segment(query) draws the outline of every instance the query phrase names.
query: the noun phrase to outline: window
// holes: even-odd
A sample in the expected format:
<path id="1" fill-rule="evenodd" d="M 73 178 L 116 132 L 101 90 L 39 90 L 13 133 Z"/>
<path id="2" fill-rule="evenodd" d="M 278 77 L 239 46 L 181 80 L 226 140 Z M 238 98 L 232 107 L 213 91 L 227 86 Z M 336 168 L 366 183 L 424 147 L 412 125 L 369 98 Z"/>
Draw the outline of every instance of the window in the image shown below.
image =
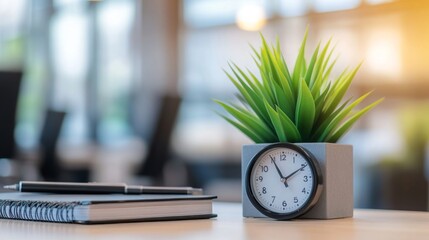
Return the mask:
<path id="1" fill-rule="evenodd" d="M 132 85 L 132 50 L 131 46 L 132 28 L 134 24 L 134 13 L 135 1 L 131 0 L 91 2 L 85 1 L 72 1 L 63 0 L 56 1 L 57 11 L 52 20 L 52 47 L 55 77 L 52 106 L 64 109 L 69 113 L 65 123 L 64 134 L 65 141 L 75 144 L 85 142 L 92 138 L 103 143 L 108 143 L 130 136 L 128 117 L 129 101 Z"/>
<path id="2" fill-rule="evenodd" d="M 84 141 L 88 135 L 88 129 L 86 111 L 86 81 L 90 54 L 89 41 L 89 30 L 90 20 L 85 2 L 77 2 L 57 1 L 57 9 L 51 20 L 51 41 L 52 63 L 53 81 L 52 102 L 49 104 L 54 108 L 64 110 L 68 113 L 62 133 L 67 141 L 75 143 Z"/>
<path id="3" fill-rule="evenodd" d="M 25 69 L 26 73 L 23 77 L 17 111 L 17 124 L 15 130 L 15 134 L 17 143 L 20 147 L 27 148 L 32 146 L 36 143 L 38 135 L 39 127 L 40 112 L 43 107 L 44 99 L 43 91 L 46 85 L 47 74 L 45 57 L 46 57 L 45 47 L 42 40 L 43 29 L 37 27 L 44 19 L 46 6 L 42 2 L 36 7 L 31 1 L 19 0 L 14 1 L 0 0 L 0 14 L 3 18 L 0 22 L 0 68 L 5 70 L 12 69 Z M 34 27 L 35 31 L 28 32 L 28 27 Z M 31 15 L 27 14 L 28 11 L 33 11 Z"/>
<path id="4" fill-rule="evenodd" d="M 130 96 L 133 85 L 133 65 L 132 58 L 133 49 L 131 45 L 132 28 L 134 21 L 135 2 L 131 1 L 108 1 L 101 3 L 97 17 L 97 22 L 98 34 L 97 38 L 98 42 L 98 80 L 97 84 L 98 88 L 98 96 L 100 116 L 100 121 L 98 127 L 99 140 L 105 143 L 109 143 L 129 137 L 131 131 L 128 119 L 131 102 Z"/>
<path id="5" fill-rule="evenodd" d="M 316 12 L 324 12 L 337 11 L 351 9 L 358 7 L 360 4 L 361 0 L 344 0 L 340 1 L 334 0 L 315 0 L 313 1 L 314 9 Z"/>
<path id="6" fill-rule="evenodd" d="M 388 3 L 393 2 L 396 0 L 365 0 L 366 3 L 373 5 Z"/>
<path id="7" fill-rule="evenodd" d="M 233 24 L 236 20 L 236 14 L 242 6 L 249 5 L 256 5 L 268 9 L 269 5 L 269 0 L 239 0 L 235 1 L 223 0 L 184 0 L 183 2 L 184 20 L 187 25 L 193 27 L 205 27 L 212 26 L 229 24 Z"/>
<path id="8" fill-rule="evenodd" d="M 286 1 L 279 1 L 279 11 L 282 16 L 290 17 L 295 16 L 300 16 L 306 14 L 308 11 L 308 5 L 307 1 L 297 0 L 290 0 Z"/>

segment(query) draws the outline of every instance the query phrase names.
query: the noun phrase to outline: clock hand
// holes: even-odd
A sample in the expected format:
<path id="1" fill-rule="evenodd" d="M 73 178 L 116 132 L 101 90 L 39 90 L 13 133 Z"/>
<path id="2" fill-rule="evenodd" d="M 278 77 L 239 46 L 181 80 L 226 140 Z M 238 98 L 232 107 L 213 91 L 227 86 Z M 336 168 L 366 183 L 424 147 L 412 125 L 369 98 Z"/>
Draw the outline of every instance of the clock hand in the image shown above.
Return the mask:
<path id="1" fill-rule="evenodd" d="M 275 158 L 274 158 L 270 156 L 272 162 L 273 162 L 278 173 L 281 178 L 281 183 L 282 181 L 287 189 L 288 185 L 286 182 L 286 181 L 281 172 L 275 161 Z"/>
<path id="2" fill-rule="evenodd" d="M 303 166 L 290 174 L 288 176 L 284 177 L 284 178 L 285 184 L 287 180 L 295 174 L 300 171 L 307 166 L 307 164 Z"/>

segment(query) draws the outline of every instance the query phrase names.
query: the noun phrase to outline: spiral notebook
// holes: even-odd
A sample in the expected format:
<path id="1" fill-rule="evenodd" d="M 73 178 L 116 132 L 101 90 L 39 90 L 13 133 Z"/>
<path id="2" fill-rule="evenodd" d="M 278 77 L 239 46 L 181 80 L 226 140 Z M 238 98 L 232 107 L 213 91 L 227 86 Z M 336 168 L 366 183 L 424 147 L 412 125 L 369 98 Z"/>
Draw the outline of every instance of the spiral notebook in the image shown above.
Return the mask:
<path id="1" fill-rule="evenodd" d="M 11 193 L 0 193 L 0 218 L 26 220 L 84 224 L 105 223 L 148 221 L 194 219 L 211 218 L 216 216 L 212 210 L 212 201 L 217 196 L 205 195 L 154 195 L 150 194 L 132 195 L 112 194 L 100 195 L 89 195 L 34 193 L 26 193 L 15 192 Z"/>

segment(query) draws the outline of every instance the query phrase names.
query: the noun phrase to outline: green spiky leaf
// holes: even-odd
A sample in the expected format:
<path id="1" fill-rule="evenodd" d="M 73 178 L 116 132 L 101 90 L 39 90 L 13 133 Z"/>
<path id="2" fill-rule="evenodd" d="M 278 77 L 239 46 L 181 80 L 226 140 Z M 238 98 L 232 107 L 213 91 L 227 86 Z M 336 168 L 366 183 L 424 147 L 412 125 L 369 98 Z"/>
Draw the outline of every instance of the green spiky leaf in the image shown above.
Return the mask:
<path id="1" fill-rule="evenodd" d="M 336 142 L 348 131 L 357 120 L 381 102 L 382 98 L 359 110 L 355 110 L 370 93 L 365 94 L 355 100 L 349 99 L 345 101 L 343 99 L 361 65 L 361 63 L 350 71 L 344 70 L 338 77 L 330 77 L 337 59 L 331 60 L 334 48 L 331 48 L 331 39 L 324 45 L 319 43 L 308 61 L 305 54 L 308 33 L 307 29 L 293 67 L 288 66 L 282 53 L 278 37 L 275 45 L 270 45 L 261 33 L 262 46 L 258 49 L 250 46 L 253 53 L 253 58 L 260 74 L 253 73 L 246 68 L 242 68 L 233 63 L 229 65 L 230 72 L 225 72 L 238 91 L 237 98 L 242 105 L 215 100 L 230 116 L 220 114 L 224 119 L 257 143 L 282 142 Z M 288 69 L 293 69 L 292 73 Z"/>
<path id="2" fill-rule="evenodd" d="M 301 79 L 298 90 L 298 95 L 296 107 L 295 123 L 301 134 L 304 139 L 303 140 L 307 139 L 310 136 L 313 126 L 315 114 L 315 103 L 311 92 L 304 79 Z"/>

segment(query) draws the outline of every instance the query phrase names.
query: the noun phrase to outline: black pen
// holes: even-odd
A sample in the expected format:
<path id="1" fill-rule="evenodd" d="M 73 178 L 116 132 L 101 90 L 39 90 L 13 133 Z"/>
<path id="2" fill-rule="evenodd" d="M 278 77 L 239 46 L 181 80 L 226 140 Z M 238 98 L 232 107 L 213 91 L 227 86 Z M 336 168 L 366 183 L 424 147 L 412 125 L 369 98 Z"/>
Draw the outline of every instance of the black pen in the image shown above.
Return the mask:
<path id="1" fill-rule="evenodd" d="M 51 193 L 74 194 L 177 194 L 200 195 L 202 194 L 202 189 L 189 187 L 160 187 L 118 184 L 96 183 L 86 183 L 64 182 L 54 182 L 32 181 L 20 181 L 18 184 L 4 186 L 5 189 L 13 190 L 23 192 L 38 192 Z"/>

